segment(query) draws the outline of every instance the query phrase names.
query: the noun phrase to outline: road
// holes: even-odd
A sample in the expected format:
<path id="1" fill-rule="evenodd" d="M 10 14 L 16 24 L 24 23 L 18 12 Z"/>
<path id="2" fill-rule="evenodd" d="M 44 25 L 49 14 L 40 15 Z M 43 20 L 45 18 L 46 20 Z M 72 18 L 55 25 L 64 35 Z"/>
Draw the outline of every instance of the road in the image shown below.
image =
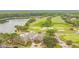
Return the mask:
<path id="1" fill-rule="evenodd" d="M 58 42 L 61 47 L 62 45 L 62 48 L 72 48 L 65 43 L 65 42 L 60 39 L 58 34 L 56 33 L 55 32 L 56 39 Z"/>

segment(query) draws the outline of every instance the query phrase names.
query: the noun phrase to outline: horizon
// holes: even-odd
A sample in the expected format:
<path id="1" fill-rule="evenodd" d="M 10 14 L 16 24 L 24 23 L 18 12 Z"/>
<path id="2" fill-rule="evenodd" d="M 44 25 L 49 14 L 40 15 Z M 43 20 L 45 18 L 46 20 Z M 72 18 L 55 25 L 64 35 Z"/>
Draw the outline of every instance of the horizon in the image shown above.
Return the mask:
<path id="1" fill-rule="evenodd" d="M 0 10 L 0 12 L 26 12 L 39 13 L 45 12 L 54 13 L 56 12 L 61 13 L 79 13 L 79 10 Z"/>

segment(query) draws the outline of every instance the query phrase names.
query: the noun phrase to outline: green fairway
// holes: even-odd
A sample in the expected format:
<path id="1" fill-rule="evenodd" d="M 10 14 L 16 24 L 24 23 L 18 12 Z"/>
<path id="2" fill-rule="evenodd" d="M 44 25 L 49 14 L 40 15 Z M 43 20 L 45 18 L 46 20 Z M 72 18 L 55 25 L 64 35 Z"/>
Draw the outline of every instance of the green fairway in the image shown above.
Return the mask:
<path id="1" fill-rule="evenodd" d="M 72 26 L 68 24 L 54 24 L 54 26 L 53 27 L 58 30 L 63 30 L 68 29 Z"/>
<path id="2" fill-rule="evenodd" d="M 76 34 L 76 31 L 70 30 L 70 28 L 75 28 L 71 26 L 73 25 L 65 23 L 63 19 L 59 16 L 56 17 L 52 17 L 52 19 L 50 19 L 52 22 L 52 26 L 48 27 L 42 27 L 42 26 L 46 21 L 46 17 L 44 17 L 30 24 L 29 30 L 39 32 L 40 31 L 44 32 L 48 29 L 56 29 L 57 31 L 61 31 L 63 32 L 59 32 L 59 33 L 61 40 L 65 41 L 70 40 L 74 42 L 75 43 L 79 43 L 79 34 Z"/>
<path id="3" fill-rule="evenodd" d="M 34 31 L 36 32 L 41 31 L 42 27 L 41 28 L 42 24 L 44 24 L 46 20 L 45 16 L 44 18 L 39 19 L 36 21 L 30 24 L 29 29 L 29 30 Z"/>
<path id="4" fill-rule="evenodd" d="M 44 24 L 46 22 L 46 18 L 44 18 L 46 17 L 42 18 L 30 24 L 31 27 L 41 27 L 43 23 Z"/>
<path id="5" fill-rule="evenodd" d="M 79 43 L 79 34 L 72 33 L 70 34 L 63 35 L 62 34 L 61 39 L 65 41 L 70 40 L 74 42 L 75 43 Z"/>
<path id="6" fill-rule="evenodd" d="M 71 24 L 69 24 L 65 23 L 61 17 L 59 16 L 52 18 L 52 23 L 54 24 L 53 27 L 53 28 L 59 30 L 57 31 L 62 30 L 64 31 L 59 33 L 61 40 L 65 41 L 70 40 L 74 42 L 75 43 L 79 43 L 79 34 L 76 34 L 76 31 L 69 30 L 71 29 L 69 28 L 73 28 Z"/>
<path id="7" fill-rule="evenodd" d="M 33 31 L 37 32 L 41 31 L 41 27 L 31 27 L 30 25 L 29 30 L 29 31 Z"/>
<path id="8" fill-rule="evenodd" d="M 56 16 L 58 17 L 52 17 L 52 20 L 51 18 L 53 25 L 55 23 L 60 24 L 64 24 L 65 23 L 64 20 L 62 20 L 61 16 Z"/>
<path id="9" fill-rule="evenodd" d="M 72 26 L 69 24 L 65 23 L 63 19 L 59 16 L 52 18 L 53 27 L 58 30 L 64 30 L 70 28 Z"/>
<path id="10" fill-rule="evenodd" d="M 70 28 L 72 26 L 70 24 L 66 24 L 60 16 L 56 16 L 58 17 L 52 17 L 52 19 L 50 19 L 52 22 L 52 28 L 59 30 L 64 30 Z M 43 24 L 46 23 L 46 18 L 45 17 L 38 20 L 35 22 L 31 23 L 29 28 L 33 30 L 34 28 L 34 30 L 38 30 L 41 29 Z"/>

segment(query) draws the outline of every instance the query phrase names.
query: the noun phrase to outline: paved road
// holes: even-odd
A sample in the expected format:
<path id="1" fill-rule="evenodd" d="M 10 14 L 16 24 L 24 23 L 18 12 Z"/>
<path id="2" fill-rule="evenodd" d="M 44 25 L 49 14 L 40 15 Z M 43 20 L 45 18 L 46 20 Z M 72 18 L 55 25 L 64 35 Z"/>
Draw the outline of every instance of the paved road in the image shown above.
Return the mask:
<path id="1" fill-rule="evenodd" d="M 65 42 L 60 39 L 58 34 L 56 33 L 55 32 L 56 40 L 60 43 L 58 44 L 62 46 L 62 48 L 72 48 L 65 43 Z"/>

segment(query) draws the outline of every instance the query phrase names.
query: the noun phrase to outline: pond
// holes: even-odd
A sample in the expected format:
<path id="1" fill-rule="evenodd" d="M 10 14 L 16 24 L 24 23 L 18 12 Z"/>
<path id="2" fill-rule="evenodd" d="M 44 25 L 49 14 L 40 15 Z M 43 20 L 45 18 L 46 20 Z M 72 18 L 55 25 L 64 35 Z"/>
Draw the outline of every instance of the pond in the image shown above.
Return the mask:
<path id="1" fill-rule="evenodd" d="M 15 28 L 16 30 L 15 26 L 18 25 L 23 25 L 30 19 L 10 19 L 12 20 L 8 20 L 8 22 L 2 23 L 0 23 L 0 33 L 11 33 L 15 32 Z"/>

